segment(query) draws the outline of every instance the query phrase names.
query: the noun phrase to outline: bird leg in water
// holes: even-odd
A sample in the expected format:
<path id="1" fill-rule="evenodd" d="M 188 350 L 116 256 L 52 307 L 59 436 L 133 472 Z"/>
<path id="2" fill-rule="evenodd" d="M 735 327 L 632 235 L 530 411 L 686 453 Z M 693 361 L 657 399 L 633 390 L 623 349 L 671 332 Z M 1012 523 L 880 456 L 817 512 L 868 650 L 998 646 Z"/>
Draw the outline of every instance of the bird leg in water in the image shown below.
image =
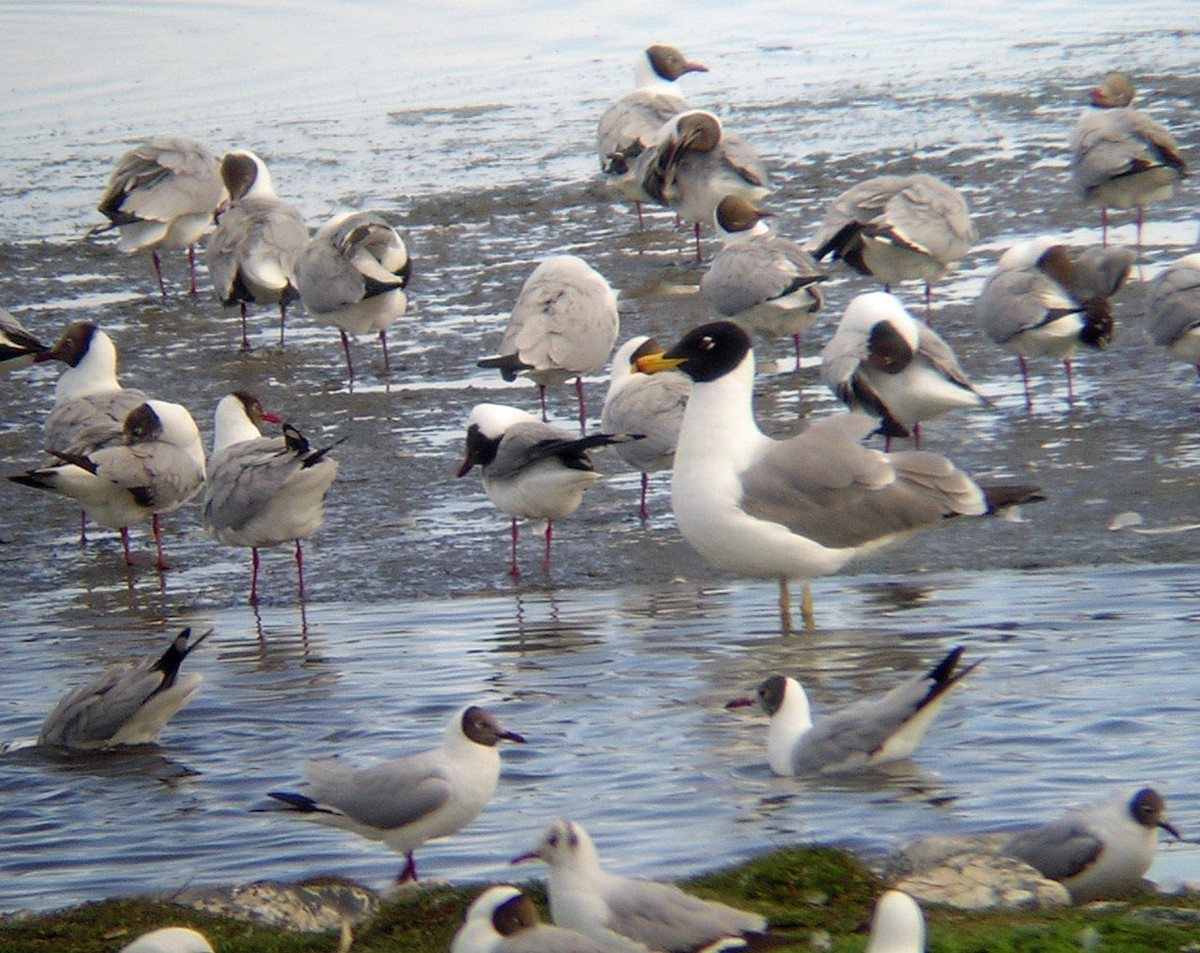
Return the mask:
<path id="1" fill-rule="evenodd" d="M 1033 409 L 1033 405 L 1026 359 L 1021 355 L 1017 355 L 1023 382 L 1026 409 L 1027 413 L 1031 413 Z"/>
<path id="2" fill-rule="evenodd" d="M 511 527 L 511 558 L 509 574 L 514 577 L 519 577 L 520 573 L 517 558 L 518 530 L 518 522 L 516 517 L 513 517 Z"/>
<path id="3" fill-rule="evenodd" d="M 586 436 L 586 410 L 583 386 L 581 377 L 576 377 L 575 383 L 579 412 L 579 419 L 581 435 Z"/>
<path id="4" fill-rule="evenodd" d="M 1069 356 L 1063 360 L 1067 386 L 1067 395 L 1068 407 L 1073 409 L 1074 405 L 1073 375 L 1072 372 L 1072 361 Z"/>
<path id="5" fill-rule="evenodd" d="M 545 553 L 543 567 L 543 572 L 549 572 L 551 565 L 551 548 L 553 532 L 553 527 L 552 520 L 548 519 L 545 534 Z"/>
<path id="6" fill-rule="evenodd" d="M 257 587 L 257 583 L 259 571 L 259 565 L 260 561 L 257 547 L 252 547 L 252 583 L 250 597 L 250 604 L 257 606 L 258 602 Z"/>
<path id="7" fill-rule="evenodd" d="M 295 557 L 297 566 L 298 576 L 299 597 L 302 602 L 305 598 L 306 593 L 304 579 L 303 562 L 302 547 L 300 539 L 296 539 L 296 544 Z"/>
<path id="8" fill-rule="evenodd" d="M 161 260 L 156 250 L 151 252 L 152 262 L 156 276 L 160 291 L 161 297 L 165 299 L 167 294 L 161 268 Z"/>
<path id="9" fill-rule="evenodd" d="M 353 387 L 354 374 L 351 355 L 349 339 L 347 333 L 342 329 L 340 333 L 347 365 L 348 371 L 349 387 Z"/>
<path id="10" fill-rule="evenodd" d="M 648 473 L 644 472 L 641 475 L 641 489 L 639 514 L 640 518 L 643 522 L 648 520 L 647 495 L 649 478 Z"/>
<path id="11" fill-rule="evenodd" d="M 390 374 L 390 364 L 387 345 L 387 336 L 386 329 L 381 329 L 379 333 L 379 338 L 381 345 L 383 354 L 384 370 L 385 375 Z"/>
<path id="12" fill-rule="evenodd" d="M 199 291 L 197 281 L 195 244 L 188 246 L 188 257 L 190 276 L 189 295 L 194 296 L 198 295 Z"/>
<path id="13" fill-rule="evenodd" d="M 161 530 L 159 517 L 156 512 L 152 517 L 152 530 L 156 546 L 156 568 L 161 572 L 165 571 L 171 568 L 167 562 L 163 551 Z"/>
<path id="14" fill-rule="evenodd" d="M 406 863 L 397 876 L 396 882 L 398 885 L 406 883 L 410 881 L 416 883 L 418 879 L 412 850 L 406 853 Z"/>

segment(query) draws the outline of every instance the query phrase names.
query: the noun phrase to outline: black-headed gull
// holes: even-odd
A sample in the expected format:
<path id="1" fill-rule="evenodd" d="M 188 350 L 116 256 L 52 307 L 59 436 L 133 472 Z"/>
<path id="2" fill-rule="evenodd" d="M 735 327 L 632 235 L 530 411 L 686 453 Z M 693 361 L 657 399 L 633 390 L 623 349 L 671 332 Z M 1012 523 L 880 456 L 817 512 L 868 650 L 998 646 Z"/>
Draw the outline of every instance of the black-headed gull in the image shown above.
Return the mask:
<path id="1" fill-rule="evenodd" d="M 1149 284 L 1145 330 L 1154 343 L 1167 349 L 1173 357 L 1194 365 L 1200 373 L 1200 253 L 1192 253 L 1173 262 L 1155 276 Z"/>
<path id="2" fill-rule="evenodd" d="M 880 895 L 874 910 L 868 942 L 863 953 L 926 953 L 926 933 L 924 916 L 916 900 L 906 893 L 896 890 L 889 890 Z"/>
<path id="3" fill-rule="evenodd" d="M 648 519 L 647 496 L 649 473 L 672 468 L 678 435 L 691 386 L 691 379 L 682 374 L 670 373 L 647 375 L 637 370 L 636 363 L 643 355 L 661 352 L 662 348 L 655 339 L 640 334 L 624 343 L 613 356 L 609 387 L 601 413 L 601 430 L 610 434 L 637 434 L 643 439 L 616 443 L 613 448 L 624 461 L 641 472 L 641 491 L 639 513 L 642 520 Z"/>
<path id="4" fill-rule="evenodd" d="M 1153 862 L 1160 827 L 1178 839 L 1182 836 L 1165 818 L 1165 800 L 1155 789 L 1146 787 L 1131 795 L 1128 791 L 1118 792 L 1103 802 L 1070 811 L 1060 818 L 1016 834 L 1003 848 L 1004 852 L 1024 860 L 1047 877 L 1062 882 L 1076 902 L 1119 898 L 1136 890 Z"/>
<path id="5" fill-rule="evenodd" d="M 1033 410 L 1026 357 L 1048 356 L 1062 361 L 1066 378 L 1068 406 L 1075 404 L 1071 361 L 1077 344 L 1104 350 L 1113 335 L 1114 321 L 1109 299 L 1126 283 L 1136 256 L 1130 249 L 1093 247 L 1074 250 L 1049 235 L 1019 242 L 1004 252 L 993 271 L 986 278 L 976 305 L 976 314 L 989 338 L 1017 356 L 1022 376 L 1027 410 Z"/>
<path id="6" fill-rule="evenodd" d="M 294 541 L 300 599 L 305 597 L 302 548 L 301 541 L 313 535 L 324 522 L 324 500 L 338 472 L 338 463 L 328 455 L 336 444 L 314 450 L 300 432 L 286 423 L 281 437 L 262 437 L 261 423 L 283 423 L 277 415 L 266 413 L 256 395 L 241 390 L 221 398 L 215 411 L 213 445 L 201 517 L 206 531 L 221 544 L 252 548 L 251 604 L 258 602 L 259 549 Z"/>
<path id="7" fill-rule="evenodd" d="M 913 318 L 894 295 L 886 292 L 870 292 L 852 298 L 833 336 L 822 351 L 821 376 L 825 383 L 848 407 L 880 419 L 880 431 L 887 439 L 912 436 L 917 449 L 920 445 L 920 422 L 962 408 L 983 408 L 989 402 L 976 391 L 950 346 L 929 326 Z"/>
<path id="8" fill-rule="evenodd" d="M 327 825 L 343 828 L 369 839 L 382 841 L 391 849 L 405 855 L 406 862 L 397 879 L 398 883 L 417 879 L 413 851 L 427 841 L 452 835 L 474 820 L 492 798 L 500 775 L 500 756 L 496 745 L 503 740 L 525 744 L 523 736 L 505 729 L 491 712 L 476 705 L 458 710 L 447 724 L 439 747 L 365 768 L 351 768 L 330 760 L 309 762 L 305 768 L 306 793 L 271 792 L 269 796 L 286 805 L 286 810 Z"/>
<path id="9" fill-rule="evenodd" d="M 26 329 L 18 319 L 4 308 L 0 308 L 0 370 L 8 371 L 34 362 L 36 356 L 49 350 L 48 346 L 44 344 L 34 335 Z"/>
<path id="10" fill-rule="evenodd" d="M 910 677 L 881 697 L 861 700 L 830 714 L 814 724 L 806 691 L 795 678 L 771 675 L 756 689 L 757 703 L 770 717 L 767 746 L 770 769 L 779 776 L 854 771 L 909 758 L 923 737 L 950 691 L 980 663 L 955 671 L 964 647 L 955 647 L 928 673 Z M 755 699 L 739 698 L 726 704 L 730 708 L 756 704 Z"/>
<path id="11" fill-rule="evenodd" d="M 531 899 L 514 886 L 500 885 L 488 888 L 472 902 L 461 926 L 451 942 L 450 953 L 630 953 L 645 950 L 623 939 L 605 942 L 574 930 L 542 922 Z"/>
<path id="12" fill-rule="evenodd" d="M 534 849 L 513 859 L 514 864 L 533 859 L 544 861 L 550 868 L 548 892 L 551 915 L 555 924 L 587 935 L 600 942 L 617 943 L 622 938 L 635 944 L 629 948 L 671 953 L 700 950 L 722 940 L 730 941 L 762 934 L 768 929 L 765 916 L 690 895 L 675 885 L 618 875 L 603 869 L 593 840 L 579 823 L 568 820 L 556 820 L 545 830 Z"/>
<path id="13" fill-rule="evenodd" d="M 1131 107 L 1136 88 L 1127 74 L 1115 72 L 1106 75 L 1099 86 L 1089 91 L 1091 106 L 1079 116 L 1071 138 L 1071 179 L 1077 194 L 1087 205 L 1100 205 L 1102 212 L 1102 243 L 1107 244 L 1108 208 L 1137 209 L 1137 246 L 1141 246 L 1145 205 L 1171 198 L 1176 186 L 1189 170 L 1176 142 L 1167 127 Z"/>
<path id="14" fill-rule="evenodd" d="M 87 453 L 52 452 L 60 462 L 8 478 L 16 483 L 50 491 L 76 501 L 95 521 L 108 528 L 120 530 L 126 564 L 132 565 L 127 529 L 134 524 L 150 519 L 156 546 L 156 569 L 169 569 L 163 550 L 160 517 L 175 511 L 195 497 L 205 482 L 205 457 L 198 429 L 190 413 L 183 405 L 159 400 L 148 400 L 129 412 L 123 424 L 124 442 Z"/>
<path id="15" fill-rule="evenodd" d="M 499 369 L 505 381 L 512 381 L 519 375 L 531 378 L 538 384 L 543 420 L 548 420 L 545 402 L 545 387 L 575 378 L 581 433 L 587 431 L 582 376 L 601 370 L 608 361 L 619 332 L 617 294 L 602 275 L 577 256 L 561 255 L 544 259 L 525 280 L 512 311 L 497 356 L 478 360 L 478 366 Z"/>
<path id="16" fill-rule="evenodd" d="M 349 335 L 378 332 L 383 354 L 385 375 L 390 369 L 387 347 L 387 331 L 407 310 L 406 288 L 411 270 L 411 263 L 405 243 L 397 231 L 380 214 L 368 211 L 340 215 L 321 226 L 305 247 L 295 265 L 296 286 L 307 313 L 316 321 L 339 328 L 352 386 L 354 374 L 350 351 Z"/>
<path id="17" fill-rule="evenodd" d="M 287 306 L 298 297 L 295 282 L 295 262 L 310 238 L 301 213 L 276 195 L 270 175 L 263 160 L 252 152 L 231 152 L 222 157 L 220 165 L 221 175 L 229 195 L 229 202 L 219 213 L 218 224 L 209 239 L 207 247 L 208 265 L 217 296 L 224 306 L 240 305 L 242 325 L 242 349 L 249 349 L 246 321 L 247 303 L 278 303 L 280 311 L 280 344 L 283 345 Z"/>
<path id="18" fill-rule="evenodd" d="M 226 193 L 215 155 L 201 143 L 182 137 L 163 137 L 149 140 L 121 155 L 111 175 L 98 209 L 109 221 L 91 230 L 89 236 L 118 228 L 117 249 L 127 254 L 150 253 L 160 292 L 164 299 L 167 295 L 158 250 L 187 249 L 190 273 L 190 294 L 197 294 L 195 245 L 212 226 L 215 213 Z"/>
<path id="19" fill-rule="evenodd" d="M 154 743 L 171 718 L 193 700 L 204 677 L 195 673 L 180 678 L 179 670 L 185 658 L 211 634 L 211 629 L 189 643 L 191 628 L 185 628 L 162 655 L 134 666 L 112 668 L 97 679 L 73 690 L 63 697 L 43 721 L 38 737 L 38 744 L 74 749 L 89 749 Z"/>
<path id="20" fill-rule="evenodd" d="M 760 431 L 753 413 L 754 357 L 748 333 L 734 322 L 720 321 L 694 328 L 664 354 L 641 357 L 638 368 L 649 373 L 677 367 L 694 380 L 677 447 L 672 482 L 672 505 L 680 532 L 713 565 L 745 576 L 779 579 L 781 620 L 785 632 L 792 630 L 787 580 L 805 579 L 804 621 L 813 626 L 808 579 L 835 572 L 858 555 L 919 530 L 944 525 L 948 517 L 985 515 L 998 507 L 1034 498 L 1034 488 L 1017 486 L 983 488 L 944 457 L 920 451 L 887 454 L 861 446 L 861 442 L 875 427 L 875 420 L 860 414 L 841 414 L 815 421 L 791 439 L 775 440 Z"/>
<path id="21" fill-rule="evenodd" d="M 719 315 L 733 319 L 768 337 L 790 336 L 794 343 L 797 371 L 801 366 L 801 337 L 816 321 L 824 301 L 819 284 L 827 278 L 810 254 L 800 245 L 780 236 L 769 228 L 765 220 L 771 213 L 759 210 L 739 195 L 723 197 L 717 207 L 713 221 L 723 244 L 700 282 L 700 292 Z"/>
<path id="22" fill-rule="evenodd" d="M 480 467 L 484 491 L 493 504 L 512 518 L 510 575 L 520 575 L 517 559 L 518 519 L 547 519 L 543 571 L 549 571 L 553 521 L 573 513 L 581 504 L 583 492 L 600 477 L 587 451 L 593 448 L 630 440 L 626 435 L 596 434 L 580 438 L 565 430 L 552 426 L 521 410 L 503 405 L 484 403 L 475 406 L 468 417 L 464 459 L 456 474 L 461 479 L 476 465 Z"/>
<path id="23" fill-rule="evenodd" d="M 875 277 L 888 290 L 905 280 L 918 279 L 925 283 L 927 319 L 930 313 L 931 285 L 937 282 L 957 260 L 967 254 L 977 237 L 966 201 L 960 191 L 938 178 L 925 174 L 887 175 L 860 182 L 839 195 L 828 205 L 821 227 L 806 245 L 818 261 L 830 255 L 861 274 Z"/>
<path id="24" fill-rule="evenodd" d="M 190 928 L 180 927 L 166 927 L 147 932 L 122 948 L 118 953 L 214 953 L 213 948 L 202 934 Z"/>

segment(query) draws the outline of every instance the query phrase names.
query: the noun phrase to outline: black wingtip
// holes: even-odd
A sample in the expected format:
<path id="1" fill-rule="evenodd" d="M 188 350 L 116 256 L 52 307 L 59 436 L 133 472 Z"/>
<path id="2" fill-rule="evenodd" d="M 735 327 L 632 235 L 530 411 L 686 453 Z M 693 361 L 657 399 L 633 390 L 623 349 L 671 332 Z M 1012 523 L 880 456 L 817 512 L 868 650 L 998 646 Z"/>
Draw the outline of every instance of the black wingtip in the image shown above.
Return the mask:
<path id="1" fill-rule="evenodd" d="M 320 806 L 312 798 L 305 795 L 293 792 L 268 792 L 267 796 L 286 805 L 288 810 L 304 813 L 324 813 L 333 814 L 334 812 Z"/>
<path id="2" fill-rule="evenodd" d="M 1047 498 L 1038 486 L 1014 484 L 1016 485 L 979 485 L 985 496 L 988 515 L 993 514 L 1004 508 L 1028 503 L 1045 501 Z"/>
<path id="3" fill-rule="evenodd" d="M 516 354 L 504 355 L 484 358 L 477 361 L 477 366 L 483 368 L 495 368 L 500 370 L 503 379 L 508 382 L 514 381 L 519 372 L 533 369 L 534 365 L 523 362 Z"/>

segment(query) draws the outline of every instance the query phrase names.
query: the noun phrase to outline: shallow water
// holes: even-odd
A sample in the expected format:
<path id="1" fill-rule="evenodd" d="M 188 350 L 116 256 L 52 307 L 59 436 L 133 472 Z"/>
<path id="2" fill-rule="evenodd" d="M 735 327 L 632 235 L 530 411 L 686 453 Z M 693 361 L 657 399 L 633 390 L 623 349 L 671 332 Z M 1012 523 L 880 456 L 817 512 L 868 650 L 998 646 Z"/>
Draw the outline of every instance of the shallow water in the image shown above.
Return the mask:
<path id="1" fill-rule="evenodd" d="M 307 4 L 0 4 L 0 211 L 0 302 L 48 340 L 71 320 L 95 319 L 118 340 L 125 383 L 189 404 L 206 435 L 219 396 L 248 386 L 318 443 L 346 436 L 323 530 L 305 546 L 309 598 L 301 616 L 290 553 L 265 552 L 262 613 L 247 608 L 249 556 L 206 539 L 193 506 L 166 520 L 172 573 L 122 567 L 116 535 L 97 531 L 82 549 L 71 507 L 5 482 L 0 539 L 9 610 L 0 619 L 0 740 L 31 739 L 54 700 L 95 668 L 156 652 L 184 624 L 217 630 L 186 666 L 205 675 L 205 690 L 150 750 L 65 760 L 25 747 L 0 757 L 0 909 L 40 908 L 148 889 L 336 872 L 384 886 L 400 859 L 353 836 L 255 812 L 265 792 L 294 783 L 303 757 L 339 754 L 364 762 L 430 745 L 453 708 L 481 700 L 532 743 L 504 750 L 505 774 L 494 803 L 466 833 L 417 852 L 423 876 L 496 879 L 554 815 L 583 820 L 614 868 L 675 878 L 793 840 L 832 841 L 874 853 L 912 835 L 1010 826 L 1127 785 L 1154 782 L 1186 834 L 1200 830 L 1193 636 L 1198 612 L 1196 372 L 1166 361 L 1139 333 L 1144 287 L 1122 291 L 1114 348 L 1077 361 L 1078 406 L 1067 414 L 1059 368 L 1037 366 L 1037 407 L 1027 416 L 1013 366 L 974 329 L 971 304 L 999 252 L 1041 230 L 1095 241 L 1095 219 L 1068 196 L 1064 144 L 1084 90 L 1116 63 L 1137 74 L 1155 113 L 1186 143 L 1196 141 L 1197 41 L 1191 4 L 1156 4 L 1131 28 L 1125 5 L 1077 4 L 1011 4 L 987 16 L 875 2 L 862 19 L 824 23 L 790 4 L 646 10 L 635 4 L 576 5 L 468 3 L 407 7 L 326 0 Z M 567 250 L 585 256 L 622 291 L 622 337 L 651 332 L 667 341 L 701 315 L 689 237 L 660 212 L 640 234 L 629 212 L 600 200 L 590 143 L 596 115 L 628 86 L 633 49 L 665 36 L 711 67 L 684 90 L 695 105 L 712 104 L 769 158 L 778 185 L 770 203 L 785 234 L 806 235 L 829 196 L 865 175 L 919 168 L 955 181 L 968 195 L 982 239 L 937 293 L 935 321 L 997 410 L 930 423 L 925 442 L 975 474 L 1036 481 L 1050 499 L 1012 521 L 976 521 L 917 538 L 815 586 L 819 632 L 801 639 L 779 639 L 773 585 L 735 581 L 704 566 L 674 532 L 665 478 L 655 480 L 648 526 L 635 518 L 637 477 L 601 455 L 608 477 L 556 531 L 554 570 L 540 573 L 540 526 L 522 528 L 520 582 L 507 577 L 508 527 L 473 478 L 454 481 L 466 413 L 481 398 L 533 407 L 533 387 L 505 384 L 473 364 L 496 346 L 518 286 L 538 258 Z M 297 312 L 282 350 L 268 309 L 253 315 L 254 350 L 238 354 L 236 318 L 207 297 L 157 299 L 148 263 L 81 241 L 115 155 L 149 132 L 182 132 L 221 148 L 253 147 L 269 160 L 277 187 L 314 225 L 339 208 L 379 206 L 405 227 L 416 264 L 409 317 L 393 330 L 393 374 L 385 383 L 375 342 L 357 342 L 358 381 L 350 394 L 336 337 Z M 762 718 L 721 707 L 776 669 L 802 677 L 821 712 L 928 668 L 956 643 L 986 662 L 948 704 L 914 760 L 885 782 L 805 784 L 766 771 Z M 860 280 L 837 273 L 802 375 L 788 375 L 789 348 L 763 343 L 758 408 L 766 429 L 784 434 L 799 414 L 837 411 L 817 382 L 813 359 Z M 0 393 L 0 459 L 11 473 L 35 463 L 55 371 L 42 367 L 8 376 Z M 1145 277 L 1194 246 L 1194 192 L 1151 210 L 1142 264 Z M 1155 879 L 1200 881 L 1200 850 L 1181 844 L 1160 851 Z M 552 414 L 571 426 L 567 389 L 551 397 Z M 175 289 L 186 279 L 181 255 L 165 264 Z M 598 410 L 605 382 L 586 382 Z"/>

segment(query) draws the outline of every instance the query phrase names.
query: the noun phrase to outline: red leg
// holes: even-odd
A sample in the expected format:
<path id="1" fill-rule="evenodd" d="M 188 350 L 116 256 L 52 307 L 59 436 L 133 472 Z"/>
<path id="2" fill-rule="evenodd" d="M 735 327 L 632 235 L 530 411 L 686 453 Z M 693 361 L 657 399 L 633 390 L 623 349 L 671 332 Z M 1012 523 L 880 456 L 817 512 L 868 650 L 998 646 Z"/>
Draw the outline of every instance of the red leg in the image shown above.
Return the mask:
<path id="1" fill-rule="evenodd" d="M 161 262 L 157 251 L 152 251 L 152 262 L 159 287 L 161 296 L 165 299 L 167 295 L 161 269 Z"/>
<path id="2" fill-rule="evenodd" d="M 344 330 L 340 330 L 340 334 L 347 364 L 349 381 L 351 386 L 353 385 L 354 373 L 352 363 L 350 345 L 348 336 Z"/>
<path id="3" fill-rule="evenodd" d="M 127 566 L 133 566 L 134 562 L 130 551 L 128 527 L 122 527 L 120 532 L 123 549 L 124 561 Z"/>
<path id="4" fill-rule="evenodd" d="M 379 333 L 379 338 L 381 345 L 383 354 L 384 370 L 385 375 L 390 374 L 390 364 L 387 345 L 387 340 L 386 329 L 381 329 Z"/>
<path id="5" fill-rule="evenodd" d="M 306 596 L 306 592 L 304 579 L 303 560 L 301 540 L 296 539 L 295 557 L 298 574 L 299 599 L 303 602 Z"/>
<path id="6" fill-rule="evenodd" d="M 795 371 L 799 373 L 802 369 L 802 363 L 801 358 L 802 354 L 801 341 L 801 336 L 798 332 L 792 335 L 794 347 L 795 357 Z"/>
<path id="7" fill-rule="evenodd" d="M 539 384 L 539 396 L 541 409 L 541 413 L 543 422 L 548 422 L 548 417 L 546 405 L 546 391 L 545 386 Z"/>
<path id="8" fill-rule="evenodd" d="M 1063 361 L 1067 385 L 1068 401 L 1069 408 L 1073 408 L 1074 404 L 1073 378 L 1072 369 L 1072 362 L 1069 356 Z"/>
<path id="9" fill-rule="evenodd" d="M 644 223 L 641 202 L 635 202 L 635 207 L 638 218 L 638 228 L 639 232 L 644 230 Z"/>
<path id="10" fill-rule="evenodd" d="M 914 449 L 919 450 L 920 448 L 920 426 L 918 422 L 913 425 L 912 433 L 914 444 Z"/>
<path id="11" fill-rule="evenodd" d="M 549 572 L 551 565 L 551 548 L 553 533 L 553 527 L 552 520 L 548 519 L 545 534 L 545 553 L 543 565 L 543 571 Z"/>
<path id="12" fill-rule="evenodd" d="M 586 435 L 586 410 L 582 380 L 580 377 L 577 377 L 575 383 L 579 412 L 579 420 L 581 431 L 581 435 Z"/>
<path id="13" fill-rule="evenodd" d="M 509 574 L 514 577 L 519 577 L 520 573 L 517 560 L 518 526 L 517 518 L 513 516 L 511 527 L 511 557 Z"/>
<path id="14" fill-rule="evenodd" d="M 189 294 L 195 297 L 198 293 L 195 244 L 188 247 L 188 257 L 190 276 Z"/>
<path id="15" fill-rule="evenodd" d="M 700 238 L 701 232 L 701 227 L 699 222 L 694 223 L 694 230 L 696 254 L 696 261 L 699 262 L 703 261 L 701 250 L 701 242 Z"/>
<path id="16" fill-rule="evenodd" d="M 1033 409 L 1033 405 L 1026 360 L 1022 355 L 1017 355 L 1023 382 L 1026 409 L 1027 413 L 1031 413 Z"/>
<path id="17" fill-rule="evenodd" d="M 418 881 L 413 854 L 410 850 L 406 856 L 406 863 L 398 875 L 396 882 L 398 884 L 403 884 L 411 880 L 414 883 Z"/>
<path id="18" fill-rule="evenodd" d="M 152 515 L 152 530 L 156 547 L 156 568 L 161 572 L 169 569 L 170 567 L 166 561 L 163 550 L 161 529 L 158 513 Z"/>
<path id="19" fill-rule="evenodd" d="M 280 346 L 284 346 L 284 337 L 287 307 L 285 302 L 281 301 L 280 306 Z"/>
<path id="20" fill-rule="evenodd" d="M 639 514 L 642 521 L 648 520 L 647 496 L 648 484 L 649 480 L 648 473 L 644 472 L 641 475 L 641 488 L 640 505 Z"/>
<path id="21" fill-rule="evenodd" d="M 251 605 L 258 605 L 257 583 L 259 571 L 260 558 L 256 547 L 252 547 L 252 582 L 250 598 Z"/>

